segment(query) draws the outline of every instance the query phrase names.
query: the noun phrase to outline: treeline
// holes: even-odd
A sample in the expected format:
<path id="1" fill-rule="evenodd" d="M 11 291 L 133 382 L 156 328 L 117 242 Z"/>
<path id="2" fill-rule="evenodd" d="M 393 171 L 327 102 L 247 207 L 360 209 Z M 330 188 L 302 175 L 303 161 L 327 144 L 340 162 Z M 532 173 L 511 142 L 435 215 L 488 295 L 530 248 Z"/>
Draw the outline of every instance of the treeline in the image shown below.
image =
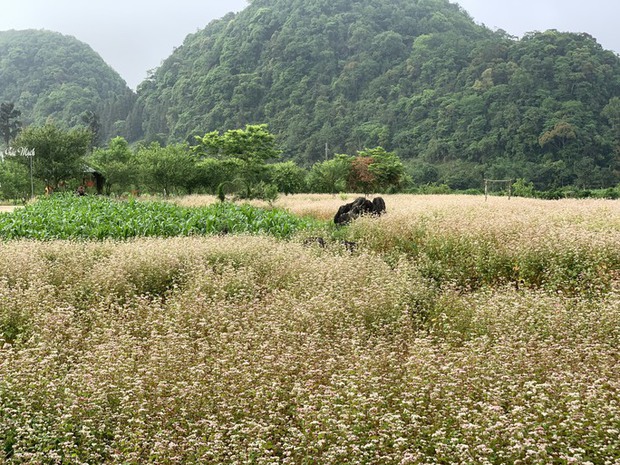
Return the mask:
<path id="1" fill-rule="evenodd" d="M 406 187 L 408 178 L 404 166 L 397 156 L 379 147 L 358 152 L 353 156 L 341 154 L 315 165 L 308 171 L 291 161 L 282 161 L 274 135 L 269 132 L 266 125 L 249 125 L 242 129 L 229 130 L 223 133 L 211 132 L 196 138 L 194 144 L 179 143 L 163 146 L 157 142 L 132 146 L 122 137 L 113 138 L 107 147 L 89 151 L 92 133 L 84 128 L 65 131 L 50 123 L 41 128 L 27 127 L 12 144 L 16 147 L 33 148 L 36 154 L 32 160 L 17 156 L 5 159 L 0 166 L 0 191 L 4 198 L 16 199 L 29 196 L 32 186 L 30 176 L 37 181 L 37 190 L 75 189 L 80 184 L 89 183 L 90 191 L 112 195 L 121 195 L 129 193 L 174 194 L 208 193 L 224 197 L 275 199 L 280 193 L 319 192 L 339 193 L 344 191 L 369 192 L 397 191 Z M 102 178 L 98 186 L 93 178 L 94 173 Z"/>
<path id="2" fill-rule="evenodd" d="M 91 149 L 92 132 L 85 128 L 65 130 L 49 123 L 42 127 L 31 126 L 24 129 L 13 143 L 14 147 L 34 150 L 34 157 L 24 156 L 27 152 L 18 152 L 0 162 L 0 196 L 5 199 L 18 200 L 46 192 L 74 190 L 79 186 L 86 187 L 87 193 L 121 196 L 146 194 L 167 196 L 203 193 L 215 195 L 221 198 L 249 199 L 258 198 L 273 202 L 280 194 L 354 192 L 367 194 L 400 192 L 444 194 L 456 192 L 445 184 L 420 184 L 413 181 L 411 165 L 405 165 L 396 154 L 379 146 L 349 154 L 337 154 L 332 158 L 315 162 L 308 170 L 289 160 L 282 160 L 275 137 L 265 125 L 249 125 L 242 129 L 229 130 L 222 133 L 215 131 L 194 138 L 194 144 L 176 143 L 163 146 L 158 142 L 131 146 L 124 137 L 116 137 L 104 148 Z M 540 193 L 536 191 L 533 184 L 523 179 L 515 179 L 490 194 L 551 198 L 596 196 L 608 198 L 620 198 L 619 188 L 596 191 L 562 189 Z M 483 186 L 464 191 L 471 194 L 483 194 Z"/>

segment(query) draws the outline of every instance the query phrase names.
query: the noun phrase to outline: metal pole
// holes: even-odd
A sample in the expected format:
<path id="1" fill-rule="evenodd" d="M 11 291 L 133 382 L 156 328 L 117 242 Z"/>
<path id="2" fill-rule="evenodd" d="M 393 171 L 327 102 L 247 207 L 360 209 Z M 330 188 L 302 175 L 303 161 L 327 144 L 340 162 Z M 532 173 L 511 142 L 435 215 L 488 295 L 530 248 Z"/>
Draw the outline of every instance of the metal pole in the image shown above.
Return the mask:
<path id="1" fill-rule="evenodd" d="M 31 191 L 31 199 L 35 198 L 34 197 L 34 193 L 33 174 L 33 162 L 34 154 L 28 158 L 30 158 L 30 171 Z"/>

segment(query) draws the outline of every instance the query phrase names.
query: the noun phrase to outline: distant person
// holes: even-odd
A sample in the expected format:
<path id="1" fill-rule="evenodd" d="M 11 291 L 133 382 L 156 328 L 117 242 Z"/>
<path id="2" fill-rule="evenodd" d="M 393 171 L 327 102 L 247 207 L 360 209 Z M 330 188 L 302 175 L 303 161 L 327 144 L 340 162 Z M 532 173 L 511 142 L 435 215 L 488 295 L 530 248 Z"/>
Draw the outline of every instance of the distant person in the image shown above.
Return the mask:
<path id="1" fill-rule="evenodd" d="M 79 196 L 85 196 L 86 194 L 85 189 L 83 185 L 81 185 L 77 188 L 76 193 L 76 195 Z"/>

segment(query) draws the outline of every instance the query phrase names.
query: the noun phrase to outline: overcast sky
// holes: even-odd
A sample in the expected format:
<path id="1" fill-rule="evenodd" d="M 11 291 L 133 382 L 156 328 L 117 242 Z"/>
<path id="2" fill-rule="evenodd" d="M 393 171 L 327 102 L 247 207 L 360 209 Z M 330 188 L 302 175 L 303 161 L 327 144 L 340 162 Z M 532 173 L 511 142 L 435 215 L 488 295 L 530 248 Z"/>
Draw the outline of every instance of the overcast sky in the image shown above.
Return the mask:
<path id="1" fill-rule="evenodd" d="M 146 77 L 148 70 L 156 68 L 177 47 L 181 45 L 186 35 L 203 28 L 212 20 L 221 17 L 230 11 L 239 11 L 247 5 L 246 0 L 0 0 L 0 30 L 19 29 L 46 29 L 73 36 L 89 45 L 126 80 L 129 86 L 133 88 Z M 620 53 L 620 35 L 617 23 L 620 16 L 620 1 L 614 0 L 450 0 L 461 5 L 477 23 L 483 23 L 492 29 L 500 28 L 512 35 L 520 37 L 527 31 L 554 29 L 572 32 L 587 32 L 594 36 L 604 48 Z"/>
<path id="2" fill-rule="evenodd" d="M 451 2 L 460 4 L 473 18 L 478 23 L 483 24 L 492 29 L 502 29 L 514 36 L 521 37 L 527 32 L 555 29 L 562 32 L 585 32 L 595 37 L 604 48 L 620 54 L 620 30 L 618 26 L 618 20 L 620 16 L 620 0 L 450 0 Z"/>

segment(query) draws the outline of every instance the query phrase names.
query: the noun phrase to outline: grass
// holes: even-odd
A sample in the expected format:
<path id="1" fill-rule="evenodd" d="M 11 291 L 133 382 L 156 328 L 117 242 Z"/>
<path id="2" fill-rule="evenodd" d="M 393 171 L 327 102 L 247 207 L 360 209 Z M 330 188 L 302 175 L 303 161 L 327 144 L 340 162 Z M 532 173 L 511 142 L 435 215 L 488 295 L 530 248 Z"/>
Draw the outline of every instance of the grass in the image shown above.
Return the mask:
<path id="1" fill-rule="evenodd" d="M 436 464 L 458 463 L 517 464 L 620 464 L 620 283 L 613 244 L 620 229 L 618 202 L 580 201 L 541 202 L 516 199 L 485 203 L 467 198 L 387 196 L 388 216 L 358 221 L 339 233 L 358 242 L 358 249 L 350 254 L 334 240 L 325 247 L 303 244 L 303 233 L 285 241 L 265 235 L 146 237 L 120 241 L 18 240 L 0 242 L 0 445 L 0 463 L 145 463 Z M 556 271 L 542 271 L 545 281 L 518 283 L 502 278 L 501 259 L 533 260 L 537 253 Z M 299 210 L 315 209 L 318 217 L 329 217 L 334 198 L 299 199 Z M 464 280 L 466 269 L 481 279 Z"/>

